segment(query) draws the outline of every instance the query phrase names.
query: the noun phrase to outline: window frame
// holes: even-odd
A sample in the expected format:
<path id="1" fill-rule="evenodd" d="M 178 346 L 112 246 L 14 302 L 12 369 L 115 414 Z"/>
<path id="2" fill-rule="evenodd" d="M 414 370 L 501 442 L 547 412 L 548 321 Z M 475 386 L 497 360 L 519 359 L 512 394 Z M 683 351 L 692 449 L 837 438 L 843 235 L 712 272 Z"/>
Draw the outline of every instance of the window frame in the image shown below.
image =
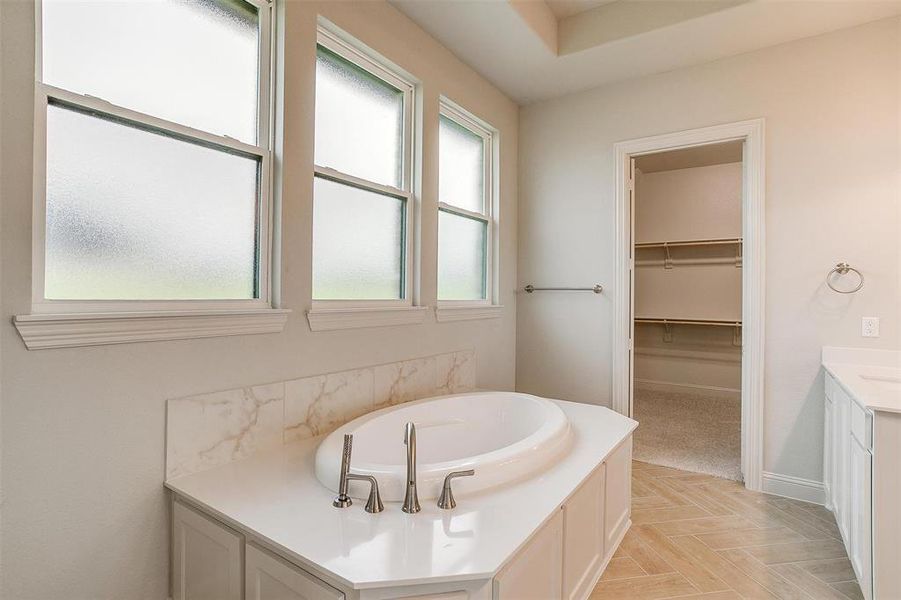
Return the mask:
<path id="1" fill-rule="evenodd" d="M 498 222 L 497 214 L 496 171 L 496 160 L 497 134 L 496 130 L 458 105 L 443 96 L 439 101 L 439 131 L 442 116 L 482 138 L 483 148 L 483 212 L 481 213 L 461 208 L 441 201 L 439 190 L 438 211 L 483 222 L 486 226 L 485 259 L 485 298 L 462 300 L 442 300 L 438 295 L 440 288 L 440 268 L 436 268 L 436 295 L 439 312 L 439 320 L 458 320 L 463 317 L 454 317 L 442 319 L 440 313 L 442 309 L 458 309 L 492 307 L 497 306 L 497 287 L 495 278 L 497 270 L 497 257 L 496 246 Z M 436 242 L 440 248 L 440 231 L 437 232 Z M 453 311 L 446 311 L 446 318 Z M 441 148 L 439 142 L 439 166 Z"/>
<path id="2" fill-rule="evenodd" d="M 330 168 L 317 165 L 314 157 L 313 176 L 384 196 L 389 196 L 403 201 L 404 209 L 401 256 L 401 287 L 402 297 L 397 299 L 317 299 L 314 295 L 311 269 L 311 313 L 336 310 L 361 309 L 369 310 L 414 308 L 414 194 L 414 114 L 417 90 L 415 84 L 369 52 L 360 48 L 345 35 L 338 32 L 321 21 L 317 28 L 317 45 L 323 47 L 402 92 L 403 96 L 402 170 L 401 187 L 377 183 Z M 311 228 L 312 236 L 316 236 L 316 231 Z M 314 136 L 320 134 L 314 130 Z"/>
<path id="3" fill-rule="evenodd" d="M 219 313 L 273 309 L 273 242 L 274 220 L 273 209 L 274 181 L 272 165 L 274 142 L 273 116 L 274 112 L 275 56 L 275 12 L 273 3 L 267 0 L 242 0 L 257 8 L 259 16 L 259 35 L 257 119 L 257 144 L 249 144 L 230 137 L 211 133 L 117 105 L 89 95 L 73 92 L 44 83 L 42 70 L 43 62 L 42 1 L 35 0 L 35 74 L 34 121 L 32 243 L 32 294 L 31 311 L 33 315 L 63 315 L 69 319 L 74 315 L 119 314 L 123 315 Z M 256 297 L 245 299 L 183 299 L 161 300 L 127 299 L 111 300 L 51 299 L 45 298 L 47 153 L 47 111 L 50 104 L 126 122 L 144 131 L 155 131 L 172 138 L 259 159 L 259 193 L 256 220 L 257 250 L 255 279 Z"/>

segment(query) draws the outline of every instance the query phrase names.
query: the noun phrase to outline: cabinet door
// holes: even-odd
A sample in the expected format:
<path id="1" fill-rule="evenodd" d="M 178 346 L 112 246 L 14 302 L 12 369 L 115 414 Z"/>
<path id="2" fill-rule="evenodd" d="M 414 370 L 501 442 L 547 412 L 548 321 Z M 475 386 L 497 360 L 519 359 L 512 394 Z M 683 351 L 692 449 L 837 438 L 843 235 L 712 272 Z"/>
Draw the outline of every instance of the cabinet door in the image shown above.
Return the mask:
<path id="1" fill-rule="evenodd" d="M 605 552 L 609 553 L 615 550 L 615 545 L 629 521 L 631 506 L 631 471 L 632 439 L 630 435 L 608 458 L 605 462 L 606 466 L 605 505 Z"/>
<path id="2" fill-rule="evenodd" d="M 872 562 L 871 539 L 872 534 L 871 499 L 872 456 L 861 444 L 856 437 L 851 437 L 850 452 L 850 544 L 849 557 L 858 579 L 862 593 L 867 600 L 872 597 Z"/>
<path id="3" fill-rule="evenodd" d="M 599 566 L 604 557 L 605 539 L 604 506 L 605 484 L 605 464 L 601 464 L 569 499 L 564 508 L 564 599 L 569 600 L 587 597 Z"/>
<path id="4" fill-rule="evenodd" d="M 173 600 L 242 600 L 242 559 L 243 537 L 229 528 L 176 501 L 173 508 Z"/>
<path id="5" fill-rule="evenodd" d="M 563 538 L 563 510 L 556 513 L 527 543 L 494 578 L 494 600 L 560 600 L 562 596 Z"/>
<path id="6" fill-rule="evenodd" d="M 343 600 L 346 595 L 303 570 L 252 544 L 246 544 L 246 600 Z"/>
<path id="7" fill-rule="evenodd" d="M 839 528 L 847 546 L 849 523 L 849 506 L 850 496 L 849 492 L 850 434 L 850 399 L 838 389 L 834 399 L 834 422 L 835 433 L 833 439 L 835 445 L 833 453 L 835 477 L 833 481 L 834 491 L 834 510 Z"/>

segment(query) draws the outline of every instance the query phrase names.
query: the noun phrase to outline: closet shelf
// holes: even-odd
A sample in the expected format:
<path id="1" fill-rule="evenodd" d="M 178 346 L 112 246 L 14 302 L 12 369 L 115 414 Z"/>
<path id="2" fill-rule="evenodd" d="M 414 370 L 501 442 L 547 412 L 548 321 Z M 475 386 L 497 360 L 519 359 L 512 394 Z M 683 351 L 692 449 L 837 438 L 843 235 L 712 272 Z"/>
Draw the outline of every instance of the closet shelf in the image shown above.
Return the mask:
<path id="1" fill-rule="evenodd" d="M 663 241 L 645 242 L 635 243 L 635 249 L 646 248 L 659 248 L 685 246 L 704 246 L 727 245 L 741 245 L 744 239 L 740 238 L 719 238 L 699 239 L 683 240 Z"/>
<path id="2" fill-rule="evenodd" d="M 712 326 L 741 327 L 742 323 L 741 320 L 696 319 L 677 319 L 663 318 L 637 317 L 633 320 L 637 323 L 662 324 L 667 325 L 691 325 Z"/>
<path id="3" fill-rule="evenodd" d="M 721 327 L 728 327 L 733 328 L 733 338 L 732 342 L 734 346 L 741 346 L 742 343 L 741 338 L 742 324 L 741 320 L 699 319 L 673 319 L 663 318 L 635 317 L 633 322 L 647 324 L 662 324 L 664 328 L 663 341 L 668 343 L 673 341 L 672 325 L 691 325 Z"/>
<path id="4" fill-rule="evenodd" d="M 692 264 L 733 264 L 737 269 L 742 267 L 742 238 L 711 238 L 707 239 L 681 240 L 635 243 L 635 249 L 661 248 L 665 252 L 663 261 L 647 260 L 636 261 L 637 266 L 662 266 L 666 269 L 672 269 L 675 264 L 687 265 Z M 682 259 L 674 260 L 670 252 L 672 248 L 681 247 L 704 247 L 707 246 L 735 246 L 735 259 L 710 258 Z"/>

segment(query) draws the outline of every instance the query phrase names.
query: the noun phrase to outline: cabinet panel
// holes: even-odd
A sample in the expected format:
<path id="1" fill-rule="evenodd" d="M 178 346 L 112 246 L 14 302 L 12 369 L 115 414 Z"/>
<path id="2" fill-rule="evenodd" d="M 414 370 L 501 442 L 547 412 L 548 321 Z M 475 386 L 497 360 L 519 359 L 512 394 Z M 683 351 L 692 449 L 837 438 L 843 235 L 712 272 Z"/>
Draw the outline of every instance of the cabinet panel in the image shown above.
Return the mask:
<path id="1" fill-rule="evenodd" d="M 494 600 L 560 600 L 562 595 L 563 543 L 563 511 L 559 510 L 533 537 L 501 571 L 494 579 Z"/>
<path id="2" fill-rule="evenodd" d="M 850 401 L 850 425 L 851 433 L 858 441 L 864 449 L 871 450 L 872 435 L 871 437 L 872 426 L 871 415 L 860 406 L 857 402 Z"/>
<path id="3" fill-rule="evenodd" d="M 616 542 L 624 527 L 626 527 L 629 519 L 631 507 L 631 456 L 632 440 L 631 436 L 605 461 L 606 467 L 606 478 L 604 510 L 605 514 L 605 549 L 610 550 Z"/>
<path id="4" fill-rule="evenodd" d="M 850 400 L 840 389 L 836 389 L 833 400 L 834 404 L 834 428 L 833 439 L 834 477 L 833 481 L 834 491 L 834 510 L 838 526 L 847 545 L 850 516 L 849 506 L 850 498 L 849 491 L 850 487 L 849 478 L 851 434 L 850 433 Z"/>
<path id="5" fill-rule="evenodd" d="M 850 524 L 849 557 L 856 573 L 864 597 L 869 600 L 871 596 L 871 562 L 872 556 L 871 543 L 872 525 L 871 510 L 872 456 L 855 437 L 851 439 L 850 450 Z"/>
<path id="6" fill-rule="evenodd" d="M 564 511 L 564 598 L 568 600 L 587 597 L 589 590 L 585 589 L 593 583 L 593 576 L 604 556 L 605 548 L 604 500 L 605 488 L 605 464 L 601 464 L 566 503 Z"/>
<path id="7" fill-rule="evenodd" d="M 246 600 L 342 600 L 346 597 L 343 593 L 301 569 L 252 544 L 246 544 Z"/>
<path id="8" fill-rule="evenodd" d="M 832 438 L 833 426 L 833 402 L 830 396 L 827 394 L 824 406 L 824 459 L 823 470 L 824 498 L 827 506 L 830 510 L 834 510 L 833 501 L 833 442 Z"/>
<path id="9" fill-rule="evenodd" d="M 173 600 L 242 600 L 242 559 L 243 537 L 229 528 L 176 501 L 173 508 Z"/>

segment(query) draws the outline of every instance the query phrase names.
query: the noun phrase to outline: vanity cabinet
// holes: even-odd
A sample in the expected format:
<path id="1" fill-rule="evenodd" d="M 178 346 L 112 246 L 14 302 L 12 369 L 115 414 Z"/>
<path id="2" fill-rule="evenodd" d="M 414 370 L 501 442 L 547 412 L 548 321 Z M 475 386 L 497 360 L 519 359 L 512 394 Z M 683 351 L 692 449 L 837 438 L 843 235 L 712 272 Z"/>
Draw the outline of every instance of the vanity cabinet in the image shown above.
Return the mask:
<path id="1" fill-rule="evenodd" d="M 826 411 L 824 450 L 824 484 L 827 505 L 833 512 L 865 600 L 893 600 L 901 597 L 901 526 L 898 511 L 898 499 L 901 495 L 901 471 L 898 467 L 898 457 L 901 450 L 901 414 L 872 410 L 847 393 L 834 377 L 827 373 L 825 381 Z"/>

